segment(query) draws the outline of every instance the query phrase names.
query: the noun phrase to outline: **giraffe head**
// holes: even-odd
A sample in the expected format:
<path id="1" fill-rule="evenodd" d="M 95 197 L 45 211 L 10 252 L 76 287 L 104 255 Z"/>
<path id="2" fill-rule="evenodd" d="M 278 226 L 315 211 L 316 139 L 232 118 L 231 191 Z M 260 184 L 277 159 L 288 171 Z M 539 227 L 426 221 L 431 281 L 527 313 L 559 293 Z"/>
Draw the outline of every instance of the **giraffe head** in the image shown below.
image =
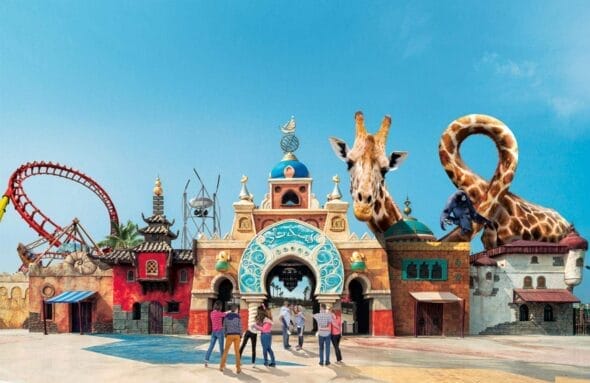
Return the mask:
<path id="1" fill-rule="evenodd" d="M 387 194 L 384 185 L 384 180 L 386 173 L 397 168 L 407 156 L 407 152 L 393 152 L 388 156 L 385 151 L 385 145 L 391 122 L 390 116 L 385 116 L 378 132 L 373 135 L 366 132 L 363 113 L 359 111 L 355 114 L 356 128 L 356 135 L 353 147 L 350 150 L 345 142 L 334 137 L 330 138 L 330 143 L 337 156 L 347 164 L 351 180 L 350 190 L 353 201 L 353 210 L 356 218 L 362 221 L 370 221 L 380 214 L 379 210 L 387 208 L 384 203 L 384 199 Z"/>

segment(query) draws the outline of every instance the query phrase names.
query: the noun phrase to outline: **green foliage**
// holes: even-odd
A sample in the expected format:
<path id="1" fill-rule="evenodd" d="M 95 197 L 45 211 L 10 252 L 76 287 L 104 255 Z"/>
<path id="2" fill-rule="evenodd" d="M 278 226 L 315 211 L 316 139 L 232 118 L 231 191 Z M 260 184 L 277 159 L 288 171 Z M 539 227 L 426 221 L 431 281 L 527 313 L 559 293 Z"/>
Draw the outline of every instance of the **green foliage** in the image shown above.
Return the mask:
<path id="1" fill-rule="evenodd" d="M 104 247 L 109 247 L 113 249 L 131 248 L 141 244 L 144 240 L 138 231 L 138 226 L 129 220 L 128 220 L 126 224 L 120 224 L 115 227 L 115 233 L 109 235 L 102 241 L 98 243 L 99 246 Z"/>

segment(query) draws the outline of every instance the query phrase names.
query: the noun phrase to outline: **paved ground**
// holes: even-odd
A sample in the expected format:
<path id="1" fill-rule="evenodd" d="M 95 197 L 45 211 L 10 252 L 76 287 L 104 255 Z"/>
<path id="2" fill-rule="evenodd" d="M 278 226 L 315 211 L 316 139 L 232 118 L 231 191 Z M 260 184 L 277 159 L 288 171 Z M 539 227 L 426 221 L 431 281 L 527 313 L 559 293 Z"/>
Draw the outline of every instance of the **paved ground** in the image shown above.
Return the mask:
<path id="1" fill-rule="evenodd" d="M 274 337 L 273 347 L 280 362 L 276 368 L 267 368 L 261 365 L 260 354 L 256 367 L 252 367 L 248 349 L 244 355 L 243 373 L 236 375 L 233 361 L 223 373 L 219 371 L 216 358 L 206 369 L 201 362 L 208 344 L 208 337 L 120 336 L 94 336 L 71 334 L 50 335 L 30 334 L 26 331 L 2 330 L 0 334 L 0 382 L 154 382 L 221 382 L 234 381 L 257 382 L 448 382 L 508 383 L 517 382 L 590 382 L 590 337 L 495 336 L 459 338 L 388 338 L 366 337 L 346 338 L 342 344 L 345 365 L 318 366 L 316 337 L 306 338 L 306 350 L 301 352 L 282 350 L 278 336 Z"/>

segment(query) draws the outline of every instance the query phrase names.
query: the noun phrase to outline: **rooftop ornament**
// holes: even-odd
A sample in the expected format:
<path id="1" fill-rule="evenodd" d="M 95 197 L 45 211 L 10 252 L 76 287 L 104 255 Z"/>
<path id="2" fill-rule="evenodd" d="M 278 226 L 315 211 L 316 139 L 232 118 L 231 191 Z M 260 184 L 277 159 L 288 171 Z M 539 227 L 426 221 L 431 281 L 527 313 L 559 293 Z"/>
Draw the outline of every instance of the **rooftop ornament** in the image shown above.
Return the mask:
<path id="1" fill-rule="evenodd" d="M 339 200 L 343 197 L 339 188 L 340 179 L 338 175 L 336 175 L 331 179 L 334 183 L 334 188 L 332 192 L 327 196 L 328 201 L 337 200 Z"/>

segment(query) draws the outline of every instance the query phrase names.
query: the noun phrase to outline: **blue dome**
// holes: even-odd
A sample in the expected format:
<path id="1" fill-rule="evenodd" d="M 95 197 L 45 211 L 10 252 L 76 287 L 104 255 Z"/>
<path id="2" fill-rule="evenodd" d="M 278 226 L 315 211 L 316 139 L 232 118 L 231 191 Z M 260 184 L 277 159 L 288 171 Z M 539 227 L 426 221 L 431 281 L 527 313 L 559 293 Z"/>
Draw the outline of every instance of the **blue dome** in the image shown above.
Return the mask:
<path id="1" fill-rule="evenodd" d="M 270 177 L 273 178 L 305 178 L 309 177 L 309 172 L 307 168 L 304 164 L 297 160 L 282 160 L 271 170 Z M 288 176 L 291 172 L 293 176 Z"/>

